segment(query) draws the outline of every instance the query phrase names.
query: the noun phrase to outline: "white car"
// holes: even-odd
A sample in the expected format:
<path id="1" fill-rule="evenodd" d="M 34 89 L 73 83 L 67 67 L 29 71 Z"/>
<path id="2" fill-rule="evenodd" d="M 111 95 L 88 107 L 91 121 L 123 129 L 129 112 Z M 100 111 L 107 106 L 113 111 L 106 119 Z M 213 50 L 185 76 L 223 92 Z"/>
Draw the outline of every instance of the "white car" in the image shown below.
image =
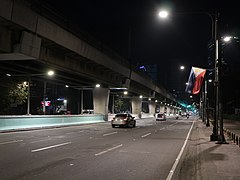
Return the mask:
<path id="1" fill-rule="evenodd" d="M 127 113 L 118 113 L 120 114 L 116 114 L 114 118 L 112 119 L 111 124 L 113 128 L 116 126 L 120 126 L 118 127 L 122 126 L 126 127 L 133 128 L 136 126 L 136 121 L 133 116 Z"/>
<path id="2" fill-rule="evenodd" d="M 159 113 L 157 114 L 156 115 L 156 121 L 162 121 L 160 120 L 165 121 L 166 120 L 166 116 L 165 113 Z"/>

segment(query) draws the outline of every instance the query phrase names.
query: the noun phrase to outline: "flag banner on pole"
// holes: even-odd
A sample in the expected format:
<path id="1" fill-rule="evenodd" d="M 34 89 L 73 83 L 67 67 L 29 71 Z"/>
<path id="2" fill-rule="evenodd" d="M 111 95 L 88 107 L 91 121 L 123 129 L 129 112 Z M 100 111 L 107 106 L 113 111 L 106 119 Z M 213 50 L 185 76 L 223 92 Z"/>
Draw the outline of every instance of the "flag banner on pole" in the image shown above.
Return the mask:
<path id="1" fill-rule="evenodd" d="M 192 67 L 189 77 L 187 86 L 186 87 L 185 91 L 192 94 L 198 94 L 201 88 L 202 83 L 206 72 L 206 69 L 199 68 L 195 67 Z"/>

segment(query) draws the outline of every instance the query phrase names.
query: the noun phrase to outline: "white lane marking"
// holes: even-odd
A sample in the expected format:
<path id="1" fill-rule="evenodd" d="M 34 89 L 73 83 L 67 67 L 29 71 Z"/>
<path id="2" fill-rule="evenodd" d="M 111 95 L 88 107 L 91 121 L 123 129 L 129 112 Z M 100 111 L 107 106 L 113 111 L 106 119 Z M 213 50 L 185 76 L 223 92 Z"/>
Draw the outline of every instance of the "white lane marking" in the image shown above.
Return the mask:
<path id="1" fill-rule="evenodd" d="M 143 138 L 150 135 L 152 133 L 148 133 L 142 136 L 141 137 Z"/>
<path id="2" fill-rule="evenodd" d="M 77 132 L 69 132 L 65 134 L 68 134 L 66 135 L 74 134 Z M 77 133 L 80 133 L 85 131 L 83 130 L 79 131 Z"/>
<path id="3" fill-rule="evenodd" d="M 119 144 L 121 145 L 118 145 L 112 148 L 110 148 L 104 151 L 100 152 L 94 155 L 97 156 L 98 156 L 113 150 L 119 148 L 123 146 L 123 144 Z"/>
<path id="4" fill-rule="evenodd" d="M 52 138 L 48 139 L 44 139 L 35 141 L 29 142 L 32 143 L 38 143 L 39 142 L 52 140 Z"/>
<path id="5" fill-rule="evenodd" d="M 171 179 L 176 168 L 182 155 L 185 148 L 191 132 L 194 124 L 195 122 L 195 120 L 194 120 L 191 126 L 191 128 L 190 128 L 186 138 L 180 152 L 179 153 L 169 173 L 166 179 L 167 180 L 171 180 Z"/>
<path id="6" fill-rule="evenodd" d="M 58 144 L 46 147 L 45 147 L 38 149 L 33 150 L 30 152 L 36 152 L 49 149 L 57 147 L 62 146 L 73 143 L 71 142 L 65 142 L 67 143 Z"/>
<path id="7" fill-rule="evenodd" d="M 111 132 L 113 133 L 108 133 L 102 135 L 105 136 L 106 136 L 118 133 L 119 132 Z"/>
<path id="8" fill-rule="evenodd" d="M 174 125 L 178 123 L 179 122 L 174 122 L 176 123 L 171 124 L 160 129 L 161 130 L 165 129 Z"/>
<path id="9" fill-rule="evenodd" d="M 74 134 L 76 132 L 69 132 L 67 133 L 65 134 L 67 135 Z"/>
<path id="10" fill-rule="evenodd" d="M 145 154 L 151 154 L 151 152 L 145 151 L 131 151 L 121 150 L 118 152 L 123 153 L 132 153 Z"/>
<path id="11" fill-rule="evenodd" d="M 176 122 L 170 125 L 168 126 L 170 127 L 178 123 L 179 122 Z"/>
<path id="12" fill-rule="evenodd" d="M 24 141 L 22 140 L 15 140 L 11 141 L 5 142 L 0 143 L 0 145 L 10 144 L 20 142 Z"/>

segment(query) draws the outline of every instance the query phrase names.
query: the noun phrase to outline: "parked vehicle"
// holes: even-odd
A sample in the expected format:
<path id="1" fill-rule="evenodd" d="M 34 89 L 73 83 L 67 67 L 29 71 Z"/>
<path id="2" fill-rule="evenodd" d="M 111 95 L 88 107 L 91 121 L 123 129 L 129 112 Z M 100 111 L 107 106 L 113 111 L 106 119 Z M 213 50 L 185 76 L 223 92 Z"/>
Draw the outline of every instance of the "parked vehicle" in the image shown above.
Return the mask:
<path id="1" fill-rule="evenodd" d="M 128 127 L 132 128 L 136 126 L 136 121 L 132 115 L 128 113 L 118 113 L 120 114 L 116 114 L 114 118 L 112 119 L 111 124 L 114 129 L 115 126 L 119 126 L 119 127 L 121 126 Z"/>
<path id="2" fill-rule="evenodd" d="M 162 121 L 160 120 L 165 121 L 166 120 L 166 116 L 165 113 L 158 113 L 156 116 L 156 121 Z"/>
<path id="3" fill-rule="evenodd" d="M 56 103 L 58 103 L 56 105 L 55 114 L 66 114 L 64 115 L 68 114 L 67 105 L 67 100 L 63 98 L 58 98 Z"/>
<path id="4" fill-rule="evenodd" d="M 84 114 L 94 114 L 94 110 L 88 109 L 83 109 L 82 112 Z"/>

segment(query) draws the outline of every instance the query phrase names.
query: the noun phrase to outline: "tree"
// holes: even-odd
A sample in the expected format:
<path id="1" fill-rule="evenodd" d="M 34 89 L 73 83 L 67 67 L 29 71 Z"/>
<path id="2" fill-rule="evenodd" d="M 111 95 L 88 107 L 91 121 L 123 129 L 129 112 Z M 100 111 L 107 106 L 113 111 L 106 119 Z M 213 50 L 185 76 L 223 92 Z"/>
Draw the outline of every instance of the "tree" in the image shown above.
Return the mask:
<path id="1" fill-rule="evenodd" d="M 25 83 L 15 83 L 17 84 L 12 84 L 14 85 L 10 88 L 8 96 L 9 97 L 9 101 L 12 103 L 14 103 L 18 105 L 21 105 L 25 103 L 27 99 L 28 91 L 28 85 Z"/>
<path id="2" fill-rule="evenodd" d="M 129 99 L 125 98 L 119 98 L 115 99 L 115 103 L 114 101 L 115 106 L 114 109 L 115 107 L 115 112 L 120 113 L 118 112 L 123 112 L 130 111 L 130 104 Z"/>
<path id="3" fill-rule="evenodd" d="M 21 83 L 12 81 L 8 81 L 6 86 L 2 87 L 1 88 L 2 91 L 0 99 L 0 114 L 8 114 L 11 107 L 16 107 L 25 103 L 26 103 L 28 92 L 28 87 L 27 83 Z"/>

